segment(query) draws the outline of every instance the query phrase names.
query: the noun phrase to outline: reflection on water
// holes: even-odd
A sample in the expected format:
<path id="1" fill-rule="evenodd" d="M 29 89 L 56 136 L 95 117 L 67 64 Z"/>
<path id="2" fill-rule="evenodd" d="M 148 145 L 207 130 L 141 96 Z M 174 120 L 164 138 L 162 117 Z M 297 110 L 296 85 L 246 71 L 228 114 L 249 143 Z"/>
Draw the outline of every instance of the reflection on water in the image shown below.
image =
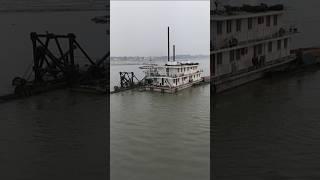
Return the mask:
<path id="1" fill-rule="evenodd" d="M 269 79 L 261 80 L 217 96 L 214 118 L 214 129 L 215 133 L 214 144 L 214 158 L 216 179 L 293 179 L 297 178 L 304 179 L 316 179 L 320 177 L 319 168 L 320 157 L 318 153 L 320 149 L 319 140 L 320 135 L 319 132 L 320 126 L 319 121 L 320 115 L 317 105 L 320 99 L 319 87 L 320 75 L 318 71 L 295 74 L 293 77 L 288 76 L 277 79 Z"/>
<path id="2" fill-rule="evenodd" d="M 66 91 L 57 91 L 37 96 L 0 104 L 0 179 L 14 180 L 19 179 L 31 179 L 35 180 L 50 179 L 106 179 L 106 164 L 105 160 L 106 150 L 106 98 L 102 96 L 96 96 L 73 93 Z M 94 24 L 90 19 L 96 16 L 104 15 L 105 11 L 97 11 L 93 12 L 46 12 L 32 13 L 28 12 L 20 13 L 0 13 L 1 31 L 0 54 L 1 63 L 0 70 L 0 94 L 12 93 L 11 80 L 16 76 L 22 76 L 32 61 L 32 46 L 29 33 L 33 31 L 40 33 L 48 31 L 59 34 L 65 34 L 71 32 L 75 33 L 79 42 L 95 60 L 105 54 L 106 45 L 105 38 L 105 26 Z"/>
<path id="3" fill-rule="evenodd" d="M 73 92 L 63 91 L 55 91 L 30 98 L 9 102 L 1 105 L 0 112 L 1 116 L 0 137 L 0 167 L 2 170 L 0 176 L 1 179 L 60 179 L 106 179 L 105 154 L 107 140 L 106 137 L 106 106 L 105 97 L 101 96 L 78 94 Z"/>
<path id="4" fill-rule="evenodd" d="M 209 129 L 210 87 L 208 85 L 200 87 L 193 87 L 174 94 L 166 94 L 147 92 L 130 91 L 111 95 L 111 175 L 112 179 L 152 180 L 173 179 L 209 179 Z M 144 75 L 141 69 L 137 68 L 142 65 L 111 65 L 110 77 L 111 81 L 111 87 L 119 84 L 119 71 L 125 71 L 134 72 L 140 80 Z M 209 57 L 192 60 L 200 63 L 200 68 L 204 70 L 204 75 L 209 75 Z"/>
<path id="5" fill-rule="evenodd" d="M 201 87 L 194 87 L 180 92 L 176 94 L 166 94 L 147 92 L 130 91 L 111 95 L 111 174 L 113 179 L 130 179 L 145 180 L 150 179 L 154 180 L 171 179 L 209 179 L 209 94 L 210 90 L 209 85 Z"/>

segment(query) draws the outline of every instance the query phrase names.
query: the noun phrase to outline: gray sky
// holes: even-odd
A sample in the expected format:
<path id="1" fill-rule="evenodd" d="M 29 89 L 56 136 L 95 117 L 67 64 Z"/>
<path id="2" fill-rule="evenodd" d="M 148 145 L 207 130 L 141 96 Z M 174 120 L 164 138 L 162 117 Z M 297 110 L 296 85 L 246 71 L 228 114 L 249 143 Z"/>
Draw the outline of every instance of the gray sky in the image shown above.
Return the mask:
<path id="1" fill-rule="evenodd" d="M 172 56 L 172 45 L 176 44 L 176 54 L 199 54 L 208 55 L 210 48 L 210 1 L 123 1 L 111 1 L 110 16 L 110 32 L 111 30 L 110 39 L 111 56 L 167 56 L 167 26 L 170 26 L 171 54 Z"/>

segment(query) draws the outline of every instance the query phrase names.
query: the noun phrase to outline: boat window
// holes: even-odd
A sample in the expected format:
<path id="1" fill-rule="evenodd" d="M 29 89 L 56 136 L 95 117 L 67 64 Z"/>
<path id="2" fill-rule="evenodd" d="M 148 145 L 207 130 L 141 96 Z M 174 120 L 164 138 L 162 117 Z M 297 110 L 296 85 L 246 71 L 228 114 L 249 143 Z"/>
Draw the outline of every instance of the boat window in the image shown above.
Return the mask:
<path id="1" fill-rule="evenodd" d="M 275 27 L 278 23 L 278 16 L 276 15 L 273 16 L 274 25 Z"/>
<path id="2" fill-rule="evenodd" d="M 281 50 L 281 40 L 278 40 L 277 43 L 277 49 L 280 50 Z"/>
<path id="3" fill-rule="evenodd" d="M 240 32 L 241 30 L 241 19 L 238 19 L 236 22 L 237 26 L 236 27 L 237 32 Z"/>
<path id="4" fill-rule="evenodd" d="M 218 53 L 217 56 L 217 64 L 222 64 L 222 53 Z"/>
<path id="5" fill-rule="evenodd" d="M 266 19 L 266 26 L 269 27 L 271 23 L 270 24 L 271 20 L 271 16 L 267 16 Z"/>
<path id="6" fill-rule="evenodd" d="M 263 24 L 264 22 L 264 17 L 258 17 L 258 24 Z"/>
<path id="7" fill-rule="evenodd" d="M 268 51 L 271 52 L 272 52 L 272 42 L 269 42 L 268 45 Z"/>
<path id="8" fill-rule="evenodd" d="M 258 54 L 262 54 L 262 44 L 259 44 L 258 47 Z"/>
<path id="9" fill-rule="evenodd" d="M 288 44 L 288 39 L 285 39 L 284 42 L 284 48 L 287 48 Z"/>
<path id="10" fill-rule="evenodd" d="M 248 28 L 249 30 L 252 29 L 252 23 L 253 19 L 252 18 L 248 18 Z"/>
<path id="11" fill-rule="evenodd" d="M 217 34 L 222 34 L 222 21 L 218 21 L 217 24 Z"/>
<path id="12" fill-rule="evenodd" d="M 227 33 L 231 33 L 232 31 L 232 22 L 233 21 L 229 20 L 227 22 Z"/>
<path id="13" fill-rule="evenodd" d="M 241 55 L 245 55 L 245 49 L 243 48 L 241 48 Z"/>
<path id="14" fill-rule="evenodd" d="M 230 62 L 234 61 L 234 50 L 231 50 L 230 53 Z"/>
<path id="15" fill-rule="evenodd" d="M 237 49 L 236 52 L 236 59 L 239 60 L 240 60 L 240 49 Z"/>

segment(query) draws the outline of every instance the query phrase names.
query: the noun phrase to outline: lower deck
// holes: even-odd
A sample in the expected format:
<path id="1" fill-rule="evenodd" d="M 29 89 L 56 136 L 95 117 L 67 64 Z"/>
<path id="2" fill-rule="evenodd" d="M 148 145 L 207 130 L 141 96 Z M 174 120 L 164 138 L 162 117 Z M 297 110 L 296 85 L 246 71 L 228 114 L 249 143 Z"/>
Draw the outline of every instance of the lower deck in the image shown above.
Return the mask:
<path id="1" fill-rule="evenodd" d="M 280 60 L 277 62 L 268 64 L 262 67 L 255 69 L 248 69 L 245 71 L 240 72 L 232 74 L 227 74 L 229 75 L 215 77 L 212 79 L 214 84 L 215 90 L 217 93 L 222 92 L 242 85 L 247 83 L 264 77 L 266 73 L 276 71 L 282 71 L 286 69 L 296 58 L 295 56 L 290 56 Z"/>
<path id="2" fill-rule="evenodd" d="M 149 91 L 159 92 L 168 93 L 174 93 L 179 91 L 190 87 L 196 84 L 198 84 L 202 82 L 203 80 L 203 78 L 199 78 L 201 79 L 191 82 L 182 85 L 171 87 L 167 86 L 155 85 L 148 85 L 144 86 L 144 90 Z"/>

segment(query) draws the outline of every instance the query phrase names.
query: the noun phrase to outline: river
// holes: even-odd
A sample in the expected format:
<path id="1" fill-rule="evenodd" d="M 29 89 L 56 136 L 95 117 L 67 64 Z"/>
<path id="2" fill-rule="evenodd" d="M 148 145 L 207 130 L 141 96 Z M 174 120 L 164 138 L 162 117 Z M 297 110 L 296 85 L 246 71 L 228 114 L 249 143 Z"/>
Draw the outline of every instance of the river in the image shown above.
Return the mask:
<path id="1" fill-rule="evenodd" d="M 106 179 L 106 147 L 107 143 L 106 134 L 106 98 L 102 96 L 88 95 L 73 93 L 66 90 L 61 90 L 33 97 L 0 104 L 0 179 L 14 180 L 19 179 L 53 179 Z M 66 11 L 38 11 L 33 9 L 21 12 L 10 11 L 6 12 L 0 11 L 1 28 L 0 33 L 1 40 L 0 44 L 1 50 L 0 57 L 1 61 L 0 72 L 0 94 L 12 93 L 11 80 L 16 76 L 23 76 L 26 71 L 32 63 L 32 44 L 30 38 L 30 32 L 45 33 L 47 31 L 58 34 L 75 33 L 78 41 L 93 59 L 101 58 L 106 52 L 106 32 L 105 25 L 96 24 L 90 20 L 96 16 L 103 16 L 106 11 L 94 10 L 86 11 L 76 7 L 75 11 L 70 10 Z M 32 7 L 32 2 L 17 1 L 23 8 L 22 3 Z M 63 4 L 61 0 L 60 5 L 51 2 L 58 10 Z M 41 7 L 41 3 L 37 1 L 37 5 Z M 49 1 L 43 6 L 50 5 Z M 13 5 L 8 1 L 9 6 Z"/>
<path id="2" fill-rule="evenodd" d="M 320 158 L 318 154 L 320 149 L 318 121 L 320 114 L 318 110 L 320 73 L 316 69 L 289 76 L 260 80 L 216 96 L 216 110 L 213 116 L 214 130 L 214 166 L 216 179 L 319 179 Z M 105 179 L 106 173 L 105 165 L 106 127 L 106 104 L 104 96 L 76 93 L 65 90 L 60 90 L 33 97 L 0 104 L 0 159 L 1 179 Z M 111 95 L 111 179 L 209 179 L 209 86 L 202 86 L 185 90 L 173 95 L 145 92 L 130 91 Z M 102 26 L 94 24 L 89 20 L 93 17 L 104 13 L 99 11 L 82 11 L 80 12 L 41 12 L 1 13 L 1 57 L 2 61 L 0 78 L 1 84 L 0 89 L 1 95 L 12 91 L 11 80 L 14 76 L 20 76 L 32 61 L 31 44 L 29 37 L 29 31 L 43 32 L 48 31 L 61 33 L 74 32 L 90 54 L 97 58 L 104 55 L 105 43 L 103 38 L 105 31 Z M 317 9 L 319 2 L 315 0 L 303 1 L 294 0 L 287 3 L 290 11 L 289 21 L 296 21 L 301 33 L 295 41 L 295 47 L 315 45 L 319 44 L 318 34 L 320 27 L 317 25 L 320 19 Z M 117 70 L 122 69 L 139 71 L 138 65 L 123 65 L 111 66 L 111 80 L 115 85 L 118 81 Z M 204 64 L 209 61 L 201 60 Z M 102 34 L 94 37 L 93 34 Z"/>

